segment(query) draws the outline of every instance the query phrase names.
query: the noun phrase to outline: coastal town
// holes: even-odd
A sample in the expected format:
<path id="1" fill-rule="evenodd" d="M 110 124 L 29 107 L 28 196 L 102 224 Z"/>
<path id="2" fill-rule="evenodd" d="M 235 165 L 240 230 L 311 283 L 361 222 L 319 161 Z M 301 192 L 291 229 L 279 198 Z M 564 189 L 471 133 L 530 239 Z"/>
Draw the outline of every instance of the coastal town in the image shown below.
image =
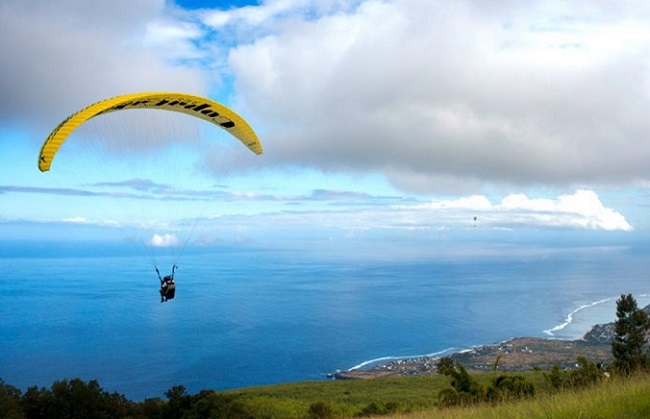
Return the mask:
<path id="1" fill-rule="evenodd" d="M 567 369 L 575 367 L 577 357 L 582 355 L 593 362 L 609 363 L 612 359 L 611 343 L 614 337 L 614 323 L 595 326 L 579 340 L 566 340 L 525 337 L 511 339 L 507 341 L 468 349 L 448 355 L 453 359 L 458 361 L 470 371 L 489 371 L 495 368 L 501 371 L 525 371 L 538 369 L 547 370 L 557 364 L 560 368 Z M 435 374 L 438 357 L 419 357 L 400 359 L 363 369 L 354 369 L 346 371 L 338 371 L 332 374 L 333 378 L 342 380 L 369 379 L 398 376 Z"/>

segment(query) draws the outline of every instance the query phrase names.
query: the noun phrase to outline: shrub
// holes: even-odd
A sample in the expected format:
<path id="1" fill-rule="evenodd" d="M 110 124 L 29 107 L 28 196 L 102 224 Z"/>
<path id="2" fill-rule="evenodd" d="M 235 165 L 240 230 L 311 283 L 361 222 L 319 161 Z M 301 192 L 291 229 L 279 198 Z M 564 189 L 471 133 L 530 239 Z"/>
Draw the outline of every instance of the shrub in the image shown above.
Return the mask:
<path id="1" fill-rule="evenodd" d="M 333 415 L 332 408 L 326 403 L 322 401 L 318 401 L 311 404 L 308 411 L 309 417 L 311 419 L 330 419 Z"/>
<path id="2" fill-rule="evenodd" d="M 577 357 L 578 367 L 573 370 L 561 371 L 556 363 L 549 373 L 544 373 L 544 377 L 546 381 L 552 388 L 557 390 L 567 388 L 571 388 L 575 389 L 582 388 L 592 385 L 598 382 L 603 378 L 605 373 L 602 364 L 598 364 L 591 362 L 582 356 Z"/>
<path id="3" fill-rule="evenodd" d="M 523 376 L 517 375 L 512 376 L 510 375 L 501 375 L 494 381 L 493 385 L 499 400 L 519 399 L 534 396 L 535 392 L 535 388 L 533 384 L 527 381 Z"/>

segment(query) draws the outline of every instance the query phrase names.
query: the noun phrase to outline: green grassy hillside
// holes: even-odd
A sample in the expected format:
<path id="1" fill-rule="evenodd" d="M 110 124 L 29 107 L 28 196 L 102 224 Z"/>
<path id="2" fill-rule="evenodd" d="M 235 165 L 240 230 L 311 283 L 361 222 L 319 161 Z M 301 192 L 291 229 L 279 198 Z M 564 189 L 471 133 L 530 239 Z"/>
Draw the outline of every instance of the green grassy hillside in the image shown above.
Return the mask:
<path id="1" fill-rule="evenodd" d="M 535 384 L 535 395 L 522 401 L 493 404 L 485 402 L 467 407 L 442 408 L 438 406 L 438 393 L 443 389 L 450 389 L 450 378 L 445 376 L 385 378 L 363 381 L 329 381 L 294 383 L 217 392 L 206 390 L 194 395 L 187 394 L 183 386 L 176 386 L 166 392 L 167 400 L 151 399 L 136 403 L 128 400 L 121 395 L 104 391 L 96 381 L 84 382 L 78 379 L 55 382 L 50 389 L 32 387 L 24 393 L 0 379 L 0 416 L 9 418 L 92 417 L 102 418 L 106 417 L 140 419 L 150 418 L 279 419 L 314 419 L 372 417 L 408 419 L 443 418 L 650 418 L 650 375 L 638 375 L 628 379 L 618 378 L 604 378 L 598 383 L 580 390 L 573 388 L 558 390 L 552 387 L 542 371 L 522 374 L 526 381 Z M 493 373 L 472 374 L 473 379 L 483 390 L 498 380 Z"/>
<path id="2" fill-rule="evenodd" d="M 533 399 L 494 405 L 480 404 L 475 406 L 442 409 L 437 406 L 438 391 L 449 386 L 449 378 L 440 376 L 420 377 L 407 377 L 358 381 L 309 382 L 250 388 L 228 392 L 261 417 L 274 418 L 307 418 L 311 417 L 336 418 L 381 415 L 385 418 L 413 419 L 434 418 L 643 418 L 650 417 L 650 376 L 644 375 L 628 379 L 607 379 L 592 387 L 580 390 L 551 391 L 545 383 L 542 373 L 526 373 L 526 378 L 536 384 L 537 394 Z M 491 374 L 479 374 L 477 380 L 488 382 Z"/>
<path id="3" fill-rule="evenodd" d="M 449 386 L 449 380 L 442 376 L 422 376 L 420 377 L 403 377 L 368 380 L 302 382 L 248 388 L 226 392 L 226 394 L 235 396 L 248 407 L 257 412 L 264 411 L 264 416 L 282 418 L 305 418 L 312 405 L 321 406 L 329 415 L 323 413 L 322 417 L 352 417 L 362 414 L 416 411 L 435 408 L 438 391 Z"/>

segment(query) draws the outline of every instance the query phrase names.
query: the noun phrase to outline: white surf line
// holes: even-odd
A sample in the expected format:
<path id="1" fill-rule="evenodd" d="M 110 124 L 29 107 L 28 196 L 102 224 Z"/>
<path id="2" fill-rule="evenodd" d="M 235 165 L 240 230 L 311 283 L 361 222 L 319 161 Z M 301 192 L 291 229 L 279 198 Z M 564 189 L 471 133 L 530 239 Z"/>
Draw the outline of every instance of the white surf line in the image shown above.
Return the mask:
<path id="1" fill-rule="evenodd" d="M 543 332 L 550 336 L 555 336 L 554 333 L 555 332 L 562 330 L 569 326 L 573 321 L 574 315 L 581 311 L 585 309 L 591 308 L 595 306 L 616 300 L 621 297 L 610 297 L 583 305 L 574 310 L 567 315 L 565 322 L 562 323 L 552 328 L 544 330 Z M 642 298 L 646 298 L 650 297 L 650 294 L 640 294 L 639 297 Z"/>
<path id="2" fill-rule="evenodd" d="M 357 370 L 372 364 L 381 363 L 388 361 L 392 361 L 412 359 L 425 358 L 434 358 L 439 357 L 445 354 L 459 351 L 461 349 L 453 347 L 451 347 L 444 350 L 432 353 L 419 355 L 401 356 L 388 356 L 376 358 L 371 360 L 365 361 L 347 370 L 350 371 Z"/>
<path id="3" fill-rule="evenodd" d="M 555 332 L 562 330 L 569 326 L 573 321 L 573 316 L 579 312 L 585 309 L 614 300 L 619 297 L 611 297 L 597 301 L 587 304 L 585 304 L 570 312 L 567 316 L 565 322 L 562 323 L 552 328 L 544 330 L 544 334 L 545 333 L 553 337 Z"/>

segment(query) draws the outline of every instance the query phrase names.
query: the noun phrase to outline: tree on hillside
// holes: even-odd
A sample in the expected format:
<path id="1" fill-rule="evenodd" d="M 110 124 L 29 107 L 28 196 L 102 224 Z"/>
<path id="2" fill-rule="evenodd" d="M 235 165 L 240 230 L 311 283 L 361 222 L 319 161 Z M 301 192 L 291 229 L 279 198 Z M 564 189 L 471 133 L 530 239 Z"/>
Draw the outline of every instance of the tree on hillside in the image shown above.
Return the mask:
<path id="1" fill-rule="evenodd" d="M 436 366 L 439 373 L 446 376 L 451 377 L 451 383 L 452 388 L 443 389 L 438 394 L 438 399 L 441 406 L 448 406 L 470 404 L 477 402 L 481 394 L 481 387 L 468 373 L 461 363 L 455 361 L 450 357 L 443 357 L 438 362 Z"/>
<path id="2" fill-rule="evenodd" d="M 0 378 L 0 411 L 3 418 L 12 419 L 21 419 L 25 417 L 22 411 L 22 408 L 20 404 L 21 391 L 17 388 L 11 385 L 7 384 Z"/>
<path id="3" fill-rule="evenodd" d="M 451 357 L 442 357 L 437 364 L 437 369 L 440 374 L 451 377 L 451 385 L 458 393 L 465 393 L 472 398 L 480 394 L 480 386 L 469 374 L 461 363 L 452 359 Z"/>
<path id="4" fill-rule="evenodd" d="M 613 365 L 616 370 L 628 374 L 646 367 L 648 364 L 648 357 L 644 350 L 644 346 L 646 342 L 646 335 L 650 327 L 650 320 L 647 313 L 637 307 L 636 301 L 631 294 L 621 296 L 617 303 L 617 320 L 615 323 L 615 336 L 612 345 L 612 351 L 614 360 Z"/>

